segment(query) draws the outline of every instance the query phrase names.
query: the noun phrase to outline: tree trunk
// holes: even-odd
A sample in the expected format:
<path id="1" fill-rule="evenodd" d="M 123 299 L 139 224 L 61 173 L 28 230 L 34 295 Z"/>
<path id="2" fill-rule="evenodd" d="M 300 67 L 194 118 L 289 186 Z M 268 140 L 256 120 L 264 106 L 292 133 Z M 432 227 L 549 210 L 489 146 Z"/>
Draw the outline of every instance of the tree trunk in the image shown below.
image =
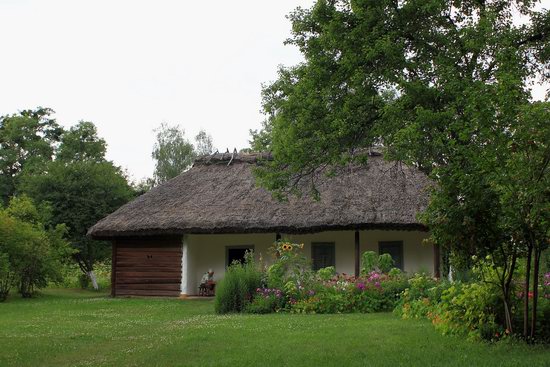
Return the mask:
<path id="1" fill-rule="evenodd" d="M 92 283 L 93 289 L 97 291 L 99 289 L 97 281 L 95 274 L 93 270 L 87 272 L 87 275 L 90 279 Z"/>
<path id="2" fill-rule="evenodd" d="M 529 245 L 526 262 L 526 270 L 524 288 L 524 321 L 523 319 L 524 327 L 523 333 L 526 340 L 530 335 L 529 328 L 529 299 L 530 277 L 531 263 L 532 251 L 533 249 L 531 245 Z"/>
<path id="3" fill-rule="evenodd" d="M 510 304 L 511 292 L 512 288 L 511 285 L 512 281 L 515 271 L 517 256 L 516 252 L 514 251 L 508 273 L 504 272 L 501 283 L 503 292 L 504 300 L 505 316 L 506 328 L 508 333 L 512 334 L 513 332 L 512 314 Z"/>
<path id="4" fill-rule="evenodd" d="M 538 292 L 538 282 L 540 266 L 540 259 L 542 250 L 535 248 L 534 258 L 533 281 L 533 300 L 531 322 L 531 330 L 530 335 L 531 339 L 534 339 L 536 332 L 537 314 Z"/>

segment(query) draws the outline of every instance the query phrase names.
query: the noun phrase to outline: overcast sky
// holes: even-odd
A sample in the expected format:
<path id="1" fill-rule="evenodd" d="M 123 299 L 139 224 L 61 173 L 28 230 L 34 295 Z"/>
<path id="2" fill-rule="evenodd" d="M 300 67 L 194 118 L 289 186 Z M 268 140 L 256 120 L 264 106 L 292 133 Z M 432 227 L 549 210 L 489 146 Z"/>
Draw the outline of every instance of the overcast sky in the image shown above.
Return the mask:
<path id="1" fill-rule="evenodd" d="M 151 152 L 154 141 L 153 130 L 163 121 L 183 127 L 189 137 L 194 137 L 202 127 L 212 134 L 215 147 L 222 150 L 248 147 L 249 129 L 259 128 L 263 117 L 260 113 L 261 84 L 275 79 L 278 64 L 292 65 L 302 60 L 299 52 L 291 46 L 284 46 L 283 42 L 290 34 L 290 22 L 284 17 L 298 5 L 310 7 L 312 0 L 240 1 L 151 1 L 0 0 L 0 115 L 38 106 L 54 108 L 59 124 L 70 126 L 81 120 L 93 121 L 97 126 L 100 134 L 108 142 L 108 158 L 125 168 L 136 179 L 152 175 L 153 167 Z"/>
<path id="2" fill-rule="evenodd" d="M 0 115 L 40 106 L 54 108 L 59 124 L 70 126 L 81 120 L 93 121 L 97 126 L 100 134 L 108 143 L 108 158 L 127 170 L 135 180 L 151 176 L 154 164 L 150 156 L 155 137 L 152 130 L 164 122 L 181 125 L 191 139 L 202 127 L 212 134 L 216 148 L 222 150 L 248 147 L 249 129 L 258 129 L 263 118 L 259 111 L 261 84 L 275 79 L 278 64 L 292 65 L 302 60 L 299 52 L 291 46 L 284 46 L 283 42 L 290 34 L 290 23 L 284 16 L 298 6 L 309 7 L 314 0 L 154 1 L 95 0 L 91 1 L 63 0 L 0 0 Z M 539 98 L 544 94 L 541 88 L 536 91 Z M 547 8 L 550 0 L 544 0 Z"/>

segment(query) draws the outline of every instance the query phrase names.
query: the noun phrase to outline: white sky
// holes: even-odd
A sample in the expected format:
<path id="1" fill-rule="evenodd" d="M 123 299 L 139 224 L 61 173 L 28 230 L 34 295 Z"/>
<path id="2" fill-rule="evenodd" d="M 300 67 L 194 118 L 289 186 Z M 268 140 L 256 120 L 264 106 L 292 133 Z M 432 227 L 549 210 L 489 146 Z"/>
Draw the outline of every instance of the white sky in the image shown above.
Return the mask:
<path id="1" fill-rule="evenodd" d="M 249 129 L 258 129 L 263 118 L 260 112 L 261 84 L 275 79 L 278 64 L 293 65 L 302 59 L 297 49 L 282 44 L 290 34 L 290 22 L 284 17 L 297 6 L 310 7 L 314 0 L 214 0 L 210 1 L 66 0 L 0 0 L 0 115 L 40 106 L 54 108 L 59 124 L 70 126 L 81 120 L 93 121 L 108 144 L 108 158 L 127 170 L 134 179 L 152 176 L 153 166 L 151 155 L 154 139 L 153 130 L 163 121 L 183 127 L 190 139 L 203 127 L 213 136 L 215 147 L 221 150 L 248 147 Z M 534 94 L 541 99 L 545 91 L 539 87 Z M 544 0 L 546 8 L 550 0 Z"/>

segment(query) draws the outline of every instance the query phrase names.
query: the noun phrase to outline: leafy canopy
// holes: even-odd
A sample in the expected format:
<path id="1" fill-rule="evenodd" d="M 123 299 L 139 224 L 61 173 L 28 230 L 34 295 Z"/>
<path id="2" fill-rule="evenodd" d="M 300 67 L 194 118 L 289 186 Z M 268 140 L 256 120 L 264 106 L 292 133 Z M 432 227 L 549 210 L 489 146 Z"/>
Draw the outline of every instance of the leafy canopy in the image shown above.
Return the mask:
<path id="1" fill-rule="evenodd" d="M 195 157 L 195 153 L 193 145 L 185 138 L 185 131 L 176 126 L 170 126 L 164 123 L 156 130 L 156 140 L 152 154 L 153 159 L 156 161 L 154 173 L 154 180 L 156 185 L 166 182 L 168 180 L 177 176 L 191 166 Z"/>
<path id="2" fill-rule="evenodd" d="M 529 99 L 529 82 L 536 78 L 547 80 L 550 51 L 550 17 L 547 10 L 536 11 L 534 1 L 366 0 L 318 0 L 311 9 L 298 9 L 291 14 L 292 36 L 287 42 L 298 47 L 306 60 L 301 64 L 280 69 L 278 79 L 263 88 L 263 107 L 267 117 L 264 130 L 253 134 L 252 147 L 273 151 L 275 160 L 257 173 L 260 183 L 283 196 L 304 181 L 308 182 L 326 165 L 365 161 L 364 149 L 381 143 L 386 147 L 388 157 L 413 164 L 435 177 L 445 175 L 447 167 L 465 167 L 486 147 L 502 137 L 518 120 L 518 114 Z M 524 21 L 519 25 L 513 20 L 521 15 Z"/>

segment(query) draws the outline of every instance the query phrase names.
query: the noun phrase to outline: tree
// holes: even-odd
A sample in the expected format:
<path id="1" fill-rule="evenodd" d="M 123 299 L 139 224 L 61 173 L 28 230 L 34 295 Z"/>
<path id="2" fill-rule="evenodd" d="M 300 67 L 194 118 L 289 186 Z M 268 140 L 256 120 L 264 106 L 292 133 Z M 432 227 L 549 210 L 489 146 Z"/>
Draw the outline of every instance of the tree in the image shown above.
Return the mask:
<path id="1" fill-rule="evenodd" d="M 82 161 L 91 162 L 104 162 L 107 148 L 107 145 L 104 139 L 98 137 L 97 128 L 92 122 L 81 121 L 62 134 L 61 139 L 61 144 L 56 155 L 56 159 L 62 161 L 70 163 Z"/>
<path id="2" fill-rule="evenodd" d="M 40 169 L 43 164 L 53 159 L 55 146 L 58 142 L 62 132 L 61 128 L 51 116 L 54 110 L 39 107 L 34 110 L 24 110 L 19 113 L 0 117 L 0 203 L 7 204 L 9 200 L 17 191 L 18 179 L 24 170 Z"/>
<path id="3" fill-rule="evenodd" d="M 204 130 L 200 130 L 198 134 L 196 135 L 195 140 L 196 144 L 195 151 L 196 156 L 210 155 L 214 152 L 212 136 Z"/>
<path id="4" fill-rule="evenodd" d="M 548 248 L 550 240 L 550 103 L 537 102 L 526 106 L 519 115 L 522 123 L 517 125 L 510 131 L 511 137 L 506 146 L 500 145 L 503 151 L 500 156 L 500 168 L 493 171 L 492 179 L 496 184 L 500 192 L 502 204 L 506 211 L 504 218 L 514 238 L 526 246 L 526 271 L 524 289 L 524 335 L 535 338 L 537 319 L 538 285 L 540 270 L 540 262 L 543 251 Z M 529 284 L 532 272 L 533 284 L 533 300 L 531 322 L 529 327 Z"/>
<path id="5" fill-rule="evenodd" d="M 437 183 L 425 221 L 431 223 L 434 243 L 448 247 L 465 258 L 475 250 L 493 255 L 494 269 L 500 269 L 504 292 L 509 292 L 509 281 L 514 272 L 516 258 L 524 254 L 529 236 L 544 238 L 537 228 L 546 222 L 540 215 L 535 228 L 525 224 L 534 209 L 547 207 L 548 197 L 537 181 L 534 187 L 526 177 L 538 177 L 534 172 L 514 172 L 525 177 L 519 179 L 502 167 L 536 167 L 545 178 L 544 151 L 546 146 L 543 137 L 527 138 L 523 142 L 536 141 L 541 150 L 534 162 L 509 153 L 509 145 L 524 131 L 527 137 L 535 133 L 526 111 L 531 110 L 529 82 L 533 78 L 545 81 L 550 75 L 550 11 L 535 9 L 536 1 L 468 1 L 320 0 L 310 9 L 298 9 L 290 15 L 293 33 L 287 42 L 298 47 L 306 60 L 297 66 L 280 69 L 278 79 L 263 88 L 263 107 L 267 116 L 265 129 L 253 135 L 252 146 L 272 151 L 274 159 L 256 170 L 258 181 L 277 195 L 284 196 L 307 185 L 314 191 L 315 179 L 327 166 L 351 163 L 363 163 L 368 159 L 367 148 L 377 144 L 383 146 L 387 157 L 418 167 Z M 525 195 L 514 204 L 525 205 L 516 219 L 509 213 L 517 209 L 507 204 L 504 192 L 505 180 L 511 180 L 518 195 Z M 523 24 L 513 23 L 518 14 L 523 17 Z"/>
<path id="6" fill-rule="evenodd" d="M 11 199 L 10 204 L 7 209 L 0 209 L 0 302 L 6 299 L 12 287 L 17 286 L 22 296 L 26 298 L 31 297 L 36 288 L 45 287 L 49 281 L 60 281 L 62 264 L 70 259 L 71 249 L 64 239 L 66 229 L 64 225 L 47 228 L 41 221 L 47 214 L 41 213 L 26 196 Z"/>
<path id="7" fill-rule="evenodd" d="M 95 289 L 98 288 L 94 273 L 94 264 L 110 258 L 110 245 L 106 242 L 94 241 L 86 237 L 87 230 L 100 219 L 113 212 L 132 198 L 134 193 L 121 169 L 105 159 L 105 141 L 97 136 L 96 128 L 92 123 L 82 122 L 63 134 L 56 159 L 46 164 L 42 172 L 25 175 L 21 179 L 20 190 L 26 193 L 38 203 L 47 203 L 51 212 L 50 224 L 54 225 L 64 223 L 68 228 L 68 238 L 72 246 L 76 251 L 73 256 L 83 272 L 90 278 Z"/>
<path id="8" fill-rule="evenodd" d="M 320 1 L 309 10 L 299 9 L 290 15 L 293 26 L 293 37 L 286 42 L 297 46 L 305 57 L 305 62 L 294 67 L 279 69 L 279 79 L 263 88 L 263 106 L 271 133 L 261 146 L 274 152 L 275 159 L 260 177 L 264 184 L 274 190 L 283 192 L 300 180 L 309 178 L 321 165 L 363 160 L 363 150 L 380 141 L 388 148 L 388 157 L 411 163 L 428 173 L 457 159 L 457 164 L 466 159 L 471 146 L 481 147 L 493 141 L 493 129 L 504 128 L 513 123 L 521 107 L 528 102 L 529 93 L 527 83 L 530 77 L 547 73 L 550 54 L 548 12 L 536 12 L 531 1 L 471 1 L 461 2 L 434 0 L 428 2 L 383 0 L 341 1 Z M 513 26 L 514 8 L 526 17 L 526 24 Z"/>
<path id="9" fill-rule="evenodd" d="M 189 168 L 192 164 L 195 157 L 194 147 L 185 137 L 185 131 L 176 126 L 171 127 L 163 122 L 160 127 L 155 130 L 156 134 L 156 142 L 153 149 L 152 158 L 156 161 L 154 175 L 154 180 L 156 185 L 163 183 L 172 178 L 178 175 Z"/>

